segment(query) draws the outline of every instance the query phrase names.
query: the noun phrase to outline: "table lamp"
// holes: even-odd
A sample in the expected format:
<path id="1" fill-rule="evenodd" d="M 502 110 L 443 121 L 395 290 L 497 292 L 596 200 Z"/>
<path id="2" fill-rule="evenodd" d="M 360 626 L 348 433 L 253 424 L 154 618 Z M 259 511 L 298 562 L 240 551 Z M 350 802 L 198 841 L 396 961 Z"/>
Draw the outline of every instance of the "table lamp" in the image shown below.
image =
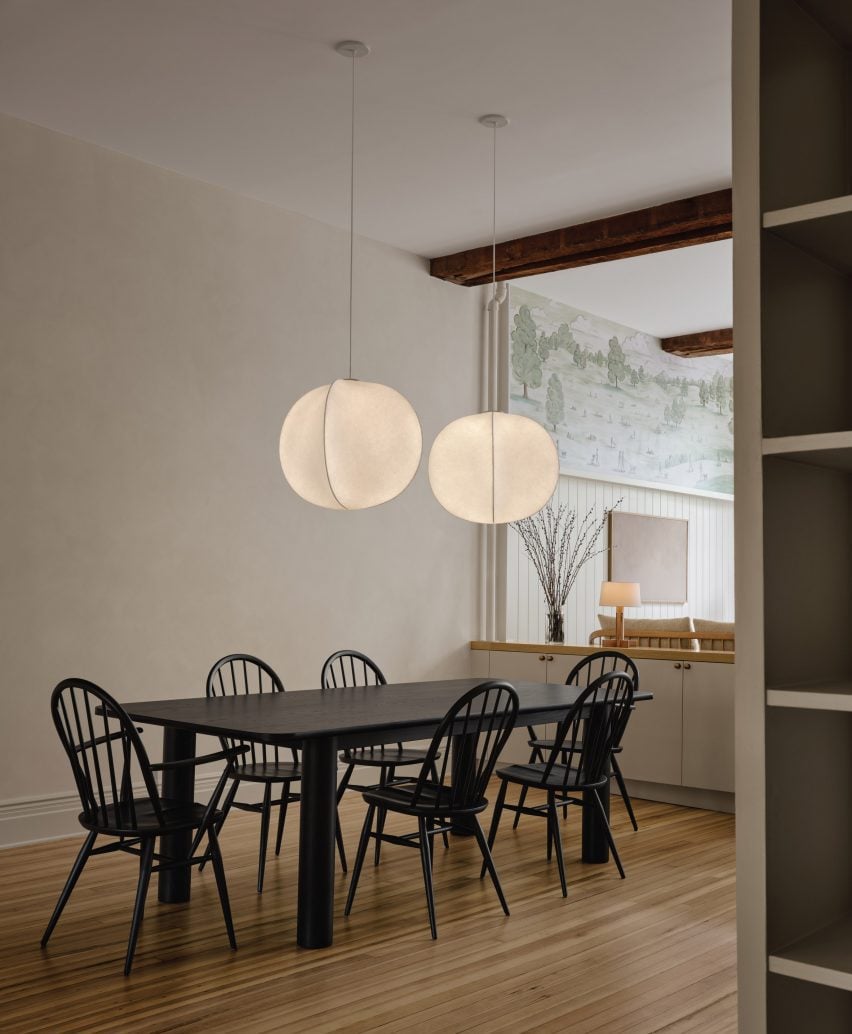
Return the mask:
<path id="1" fill-rule="evenodd" d="M 615 626 L 615 646 L 623 648 L 629 645 L 624 633 L 624 608 L 641 606 L 640 584 L 633 582 L 620 582 L 606 581 L 601 584 L 600 606 L 615 607 L 616 611 Z"/>

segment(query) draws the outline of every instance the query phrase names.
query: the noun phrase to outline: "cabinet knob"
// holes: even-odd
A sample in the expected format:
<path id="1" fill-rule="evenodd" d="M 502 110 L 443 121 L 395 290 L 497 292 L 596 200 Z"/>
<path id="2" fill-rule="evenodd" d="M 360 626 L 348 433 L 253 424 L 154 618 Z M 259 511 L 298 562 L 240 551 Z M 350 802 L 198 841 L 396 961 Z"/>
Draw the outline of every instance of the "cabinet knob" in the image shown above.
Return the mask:
<path id="1" fill-rule="evenodd" d="M 538 659 L 541 661 L 545 661 L 546 659 L 545 655 L 539 655 Z"/>
<path id="2" fill-rule="evenodd" d="M 554 656 L 552 655 L 548 655 L 546 659 L 549 662 L 553 662 L 554 660 Z"/>
<path id="3" fill-rule="evenodd" d="M 677 669 L 681 669 L 682 665 L 681 662 L 677 662 L 674 664 L 674 668 Z"/>
<path id="4" fill-rule="evenodd" d="M 691 669 L 691 663 L 687 662 L 685 662 L 683 666 L 683 668 L 688 670 Z"/>

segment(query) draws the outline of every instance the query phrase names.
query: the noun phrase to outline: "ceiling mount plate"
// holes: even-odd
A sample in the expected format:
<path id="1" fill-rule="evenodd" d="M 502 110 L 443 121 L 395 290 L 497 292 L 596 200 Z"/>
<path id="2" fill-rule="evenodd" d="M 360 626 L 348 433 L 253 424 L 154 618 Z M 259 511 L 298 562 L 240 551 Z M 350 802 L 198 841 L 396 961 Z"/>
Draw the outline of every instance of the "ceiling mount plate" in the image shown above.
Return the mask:
<path id="1" fill-rule="evenodd" d="M 489 114 L 479 117 L 478 122 L 485 127 L 493 129 L 504 128 L 509 124 L 509 119 L 500 114 Z"/>
<path id="2" fill-rule="evenodd" d="M 334 48 L 337 53 L 347 57 L 363 57 L 370 53 L 370 47 L 361 41 L 348 40 L 336 43 Z"/>

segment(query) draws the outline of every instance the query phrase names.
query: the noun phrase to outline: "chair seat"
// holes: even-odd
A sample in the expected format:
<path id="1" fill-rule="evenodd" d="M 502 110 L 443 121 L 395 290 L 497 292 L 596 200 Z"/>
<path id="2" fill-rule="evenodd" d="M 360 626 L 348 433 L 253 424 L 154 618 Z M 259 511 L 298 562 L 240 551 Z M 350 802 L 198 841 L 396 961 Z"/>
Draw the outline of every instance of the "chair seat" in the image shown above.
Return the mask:
<path id="1" fill-rule="evenodd" d="M 262 762 L 242 764 L 235 767 L 235 776 L 241 780 L 259 782 L 286 781 L 299 781 L 302 776 L 302 764 L 291 761 L 268 761 Z"/>
<path id="2" fill-rule="evenodd" d="M 162 822 L 157 815 L 150 798 L 134 798 L 132 811 L 128 804 L 117 807 L 111 804 L 104 810 L 99 809 L 94 820 L 87 817 L 85 813 L 80 813 L 79 820 L 84 828 L 109 835 L 131 835 L 159 834 L 197 828 L 202 822 L 206 809 L 204 805 L 161 798 Z"/>
<path id="3" fill-rule="evenodd" d="M 348 764 L 382 767 L 422 764 L 427 756 L 428 751 L 408 748 L 400 748 L 396 743 L 381 746 L 347 749 L 340 754 L 340 760 Z"/>
<path id="4" fill-rule="evenodd" d="M 551 750 L 555 744 L 555 738 L 544 738 L 534 737 L 528 740 L 528 745 L 532 748 L 537 748 L 547 750 Z M 618 746 L 612 749 L 613 754 L 622 752 L 622 746 Z M 583 746 L 581 741 L 577 741 L 574 745 L 574 749 L 579 749 Z"/>
<path id="5" fill-rule="evenodd" d="M 501 779 L 526 786 L 571 792 L 576 792 L 605 786 L 608 781 L 608 776 L 595 781 L 587 781 L 583 772 L 573 768 L 569 769 L 566 778 L 566 767 L 561 765 L 554 765 L 546 781 L 545 777 L 546 763 L 541 763 L 511 765 L 498 769 L 496 773 Z"/>
<path id="6" fill-rule="evenodd" d="M 451 807 L 452 788 L 447 786 L 426 786 L 420 795 L 416 804 L 412 803 L 416 784 L 413 780 L 408 783 L 396 783 L 387 787 L 371 789 L 363 794 L 364 800 L 369 804 L 374 804 L 382 808 L 408 815 L 422 815 L 438 817 L 446 815 L 476 814 L 486 809 L 488 802 L 483 798 L 474 805 L 463 809 Z"/>

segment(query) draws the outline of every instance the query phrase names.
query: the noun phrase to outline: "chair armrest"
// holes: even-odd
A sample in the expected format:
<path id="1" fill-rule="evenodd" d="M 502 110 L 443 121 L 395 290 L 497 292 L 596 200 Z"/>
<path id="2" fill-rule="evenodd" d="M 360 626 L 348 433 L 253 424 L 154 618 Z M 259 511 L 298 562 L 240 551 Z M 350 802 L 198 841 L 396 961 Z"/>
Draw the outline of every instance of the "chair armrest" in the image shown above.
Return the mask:
<path id="1" fill-rule="evenodd" d="M 221 760 L 233 761 L 238 756 L 246 753 L 250 748 L 246 746 L 241 746 L 205 755 L 154 764 L 151 765 L 151 769 L 157 771 L 189 766 L 197 766 Z"/>

